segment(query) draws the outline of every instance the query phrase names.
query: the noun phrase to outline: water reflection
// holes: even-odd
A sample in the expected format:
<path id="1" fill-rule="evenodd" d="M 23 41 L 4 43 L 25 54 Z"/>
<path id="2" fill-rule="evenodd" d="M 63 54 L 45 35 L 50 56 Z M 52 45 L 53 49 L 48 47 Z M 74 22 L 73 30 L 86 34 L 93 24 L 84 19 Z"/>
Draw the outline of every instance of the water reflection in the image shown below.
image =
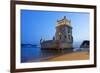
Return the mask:
<path id="1" fill-rule="evenodd" d="M 27 62 L 40 62 L 42 60 L 48 59 L 48 57 L 56 56 L 57 55 L 61 55 L 67 53 L 72 53 L 74 50 L 74 52 L 79 51 L 84 51 L 82 50 L 87 51 L 88 51 L 89 48 L 86 49 L 82 48 L 76 48 L 69 50 L 41 50 L 41 48 L 37 47 L 21 47 L 21 61 L 22 63 Z"/>

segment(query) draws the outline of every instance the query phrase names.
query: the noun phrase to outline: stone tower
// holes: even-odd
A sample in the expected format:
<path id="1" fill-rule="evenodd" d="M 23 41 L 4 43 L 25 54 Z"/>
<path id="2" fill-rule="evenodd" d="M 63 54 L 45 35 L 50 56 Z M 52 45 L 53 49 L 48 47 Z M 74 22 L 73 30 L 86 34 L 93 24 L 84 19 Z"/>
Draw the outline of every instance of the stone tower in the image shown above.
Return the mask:
<path id="1" fill-rule="evenodd" d="M 72 46 L 73 41 L 72 32 L 71 21 L 65 18 L 67 17 L 65 15 L 64 18 L 60 20 L 57 20 L 56 29 L 56 33 L 55 34 L 56 40 L 60 42 L 61 43 L 61 47 L 66 48 L 71 48 Z"/>

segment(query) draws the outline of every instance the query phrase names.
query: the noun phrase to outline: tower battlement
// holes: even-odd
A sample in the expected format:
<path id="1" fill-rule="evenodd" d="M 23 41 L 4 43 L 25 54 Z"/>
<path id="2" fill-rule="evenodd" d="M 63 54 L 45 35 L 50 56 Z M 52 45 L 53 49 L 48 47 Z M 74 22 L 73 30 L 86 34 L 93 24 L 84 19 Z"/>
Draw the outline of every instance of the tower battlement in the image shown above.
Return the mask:
<path id="1" fill-rule="evenodd" d="M 64 18 L 60 20 L 57 20 L 57 22 L 56 26 L 66 25 L 71 26 L 71 21 L 66 18 L 66 16 L 64 16 Z"/>

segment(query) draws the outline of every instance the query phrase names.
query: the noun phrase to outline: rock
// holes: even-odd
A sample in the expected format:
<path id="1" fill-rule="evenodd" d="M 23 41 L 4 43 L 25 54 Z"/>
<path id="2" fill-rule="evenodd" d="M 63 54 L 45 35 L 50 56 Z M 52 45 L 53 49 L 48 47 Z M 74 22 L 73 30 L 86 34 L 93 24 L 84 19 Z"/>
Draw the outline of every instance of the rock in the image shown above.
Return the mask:
<path id="1" fill-rule="evenodd" d="M 84 40 L 80 46 L 80 48 L 89 48 L 89 40 Z"/>

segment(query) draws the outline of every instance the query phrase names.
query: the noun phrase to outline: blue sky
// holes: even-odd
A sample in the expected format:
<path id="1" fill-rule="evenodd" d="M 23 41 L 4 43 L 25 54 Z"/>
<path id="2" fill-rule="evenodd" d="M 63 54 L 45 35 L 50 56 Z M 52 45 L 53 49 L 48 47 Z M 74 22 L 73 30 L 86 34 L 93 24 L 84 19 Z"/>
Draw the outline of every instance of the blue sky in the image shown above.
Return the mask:
<path id="1" fill-rule="evenodd" d="M 89 40 L 89 16 L 90 18 L 89 13 L 84 13 L 80 12 L 82 13 L 74 12 L 57 12 L 47 11 L 43 11 L 27 10 L 21 10 L 21 43 L 28 43 L 35 44 L 39 43 L 39 42 L 41 38 L 41 37 L 45 39 L 45 40 L 49 40 L 52 39 L 52 38 L 55 34 L 56 21 L 62 19 L 65 15 L 66 17 L 67 18 L 71 20 L 71 25 L 73 29 L 72 28 L 73 39 L 74 37 L 74 42 L 82 42 L 84 40 Z"/>

